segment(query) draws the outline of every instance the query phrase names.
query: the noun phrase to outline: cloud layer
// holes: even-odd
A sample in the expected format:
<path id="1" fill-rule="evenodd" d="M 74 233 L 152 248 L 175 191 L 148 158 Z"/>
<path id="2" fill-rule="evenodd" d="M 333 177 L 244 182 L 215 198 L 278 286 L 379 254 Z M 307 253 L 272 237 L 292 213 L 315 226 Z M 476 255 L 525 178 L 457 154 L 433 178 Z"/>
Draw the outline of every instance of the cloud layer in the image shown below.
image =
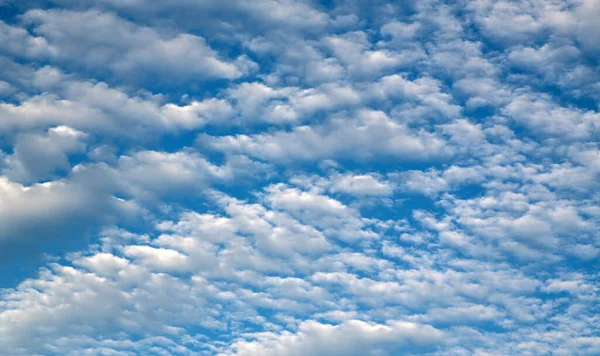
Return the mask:
<path id="1" fill-rule="evenodd" d="M 0 355 L 599 355 L 600 295 L 600 179 L 600 94 L 598 24 L 599 4 L 595 1 L 532 1 L 420 2 L 279 0 L 241 1 L 7 1 L 0 1 L 0 237 L 3 276 L 0 280 Z"/>

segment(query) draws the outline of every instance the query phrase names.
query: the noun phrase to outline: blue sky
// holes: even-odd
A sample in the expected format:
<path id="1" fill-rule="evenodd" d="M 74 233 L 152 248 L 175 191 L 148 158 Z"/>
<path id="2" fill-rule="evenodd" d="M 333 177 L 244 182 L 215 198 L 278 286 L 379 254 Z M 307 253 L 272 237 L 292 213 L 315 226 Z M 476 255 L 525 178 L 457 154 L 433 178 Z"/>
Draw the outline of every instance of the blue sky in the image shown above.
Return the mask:
<path id="1" fill-rule="evenodd" d="M 446 1 L 186 0 L 66 0 L 34 1 L 0 0 L 0 307 L 0 355 L 341 355 L 600 355 L 600 191 L 599 106 L 600 95 L 600 2 L 592 0 L 511 1 L 507 0 Z"/>

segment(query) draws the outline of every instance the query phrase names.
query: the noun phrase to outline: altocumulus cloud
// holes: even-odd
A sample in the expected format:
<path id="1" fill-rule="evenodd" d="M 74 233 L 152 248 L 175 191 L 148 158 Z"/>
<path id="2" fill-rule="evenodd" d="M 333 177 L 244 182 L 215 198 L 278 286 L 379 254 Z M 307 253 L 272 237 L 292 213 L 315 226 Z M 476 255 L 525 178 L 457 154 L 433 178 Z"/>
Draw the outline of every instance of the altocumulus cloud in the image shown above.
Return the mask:
<path id="1" fill-rule="evenodd" d="M 0 355 L 600 355 L 600 146 L 600 81 L 597 0 L 442 2 L 275 0 L 239 1 L 135 1 L 0 0 L 0 236 Z"/>

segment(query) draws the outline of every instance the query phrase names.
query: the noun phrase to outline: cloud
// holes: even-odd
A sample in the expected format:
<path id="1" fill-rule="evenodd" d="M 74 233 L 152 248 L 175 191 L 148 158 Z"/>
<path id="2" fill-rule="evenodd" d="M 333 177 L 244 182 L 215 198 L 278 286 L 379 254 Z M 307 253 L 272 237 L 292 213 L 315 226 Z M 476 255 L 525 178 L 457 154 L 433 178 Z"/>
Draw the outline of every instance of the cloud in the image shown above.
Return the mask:
<path id="1" fill-rule="evenodd" d="M 235 355 L 284 355 L 376 355 L 391 354 L 395 352 L 406 352 L 422 345 L 428 346 L 442 343 L 444 335 L 441 331 L 429 326 L 408 322 L 395 322 L 390 325 L 384 325 L 372 324 L 356 320 L 350 320 L 338 325 L 323 324 L 313 321 L 305 321 L 300 326 L 297 334 L 285 333 L 281 334 L 265 333 L 256 335 L 257 341 L 252 342 L 244 341 L 234 343 L 232 348 Z"/>
<path id="2" fill-rule="evenodd" d="M 283 162 L 295 160 L 304 161 L 311 161 L 334 158 L 369 159 L 376 156 L 393 157 L 409 160 L 418 158 L 425 159 L 448 155 L 448 151 L 444 149 L 444 141 L 432 133 L 421 131 L 413 131 L 404 125 L 391 120 L 385 113 L 376 111 L 360 111 L 355 120 L 333 119 L 329 122 L 318 126 L 300 126 L 289 132 L 281 131 L 271 134 L 241 135 L 216 137 L 202 136 L 198 138 L 199 143 L 206 144 L 218 150 L 244 153 L 261 159 Z"/>
<path id="3" fill-rule="evenodd" d="M 114 197 L 114 187 L 102 180 L 102 176 L 94 176 L 94 170 L 74 174 L 71 178 L 26 186 L 12 181 L 5 177 L 0 178 L 2 204 L 0 208 L 0 218 L 3 227 L 0 232 L 0 239 L 4 249 L 8 253 L 14 248 L 22 249 L 28 245 L 39 246 L 43 251 L 43 246 L 50 246 L 54 243 L 68 242 L 72 236 L 85 235 L 86 231 L 93 232 L 96 225 L 134 218 L 139 212 L 139 208 L 135 203 Z M 39 248 L 33 248 L 28 252 L 26 248 L 21 252 L 23 256 L 40 253 Z"/>
<path id="4" fill-rule="evenodd" d="M 330 189 L 334 192 L 340 192 L 358 196 L 367 196 L 371 195 L 378 196 L 388 196 L 392 194 L 394 189 L 393 185 L 388 182 L 379 180 L 377 176 L 368 175 L 341 175 L 333 177 L 333 184 Z"/>
<path id="5" fill-rule="evenodd" d="M 19 27 L 12 26 L 0 20 L 0 37 L 3 43 L 5 44 L 1 50 L 3 54 L 7 54 L 25 58 L 34 58 L 48 56 L 52 55 L 56 53 L 55 49 L 48 43 L 44 37 L 39 37 L 31 36 L 28 31 Z"/>
<path id="6" fill-rule="evenodd" d="M 342 36 L 332 36 L 325 39 L 326 46 L 332 51 L 334 55 L 341 63 L 345 64 L 347 71 L 359 77 L 363 76 L 376 75 L 386 71 L 392 70 L 402 64 L 414 61 L 416 56 L 403 56 L 384 49 L 371 49 L 371 43 L 368 41 L 366 33 L 358 31 L 356 32 L 347 33 Z"/>
<path id="7" fill-rule="evenodd" d="M 334 84 L 325 84 L 317 88 L 303 89 L 295 87 L 272 88 L 261 83 L 243 83 L 239 86 L 231 89 L 227 92 L 238 107 L 241 123 L 250 123 L 254 121 L 264 121 L 272 123 L 286 123 L 305 120 L 312 115 L 322 112 L 334 111 L 342 107 L 353 106 L 361 102 L 360 95 L 353 88 L 341 86 Z"/>
<path id="8" fill-rule="evenodd" d="M 16 138 L 17 141 L 13 149 L 13 154 L 5 158 L 5 168 L 2 172 L 11 180 L 23 183 L 28 183 L 35 182 L 46 179 L 57 169 L 68 170 L 70 169 L 68 154 L 79 153 L 85 151 L 86 145 L 85 140 L 87 135 L 80 131 L 71 128 L 67 126 L 58 126 L 49 129 L 46 134 L 42 135 L 30 134 L 22 134 Z"/>
<path id="9" fill-rule="evenodd" d="M 55 51 L 56 55 L 49 57 L 75 67 L 81 67 L 100 74 L 108 70 L 110 74 L 132 79 L 143 80 L 143 73 L 151 73 L 159 78 L 181 81 L 195 79 L 225 78 L 232 79 L 242 76 L 243 72 L 236 63 L 218 58 L 218 54 L 206 44 L 203 38 L 188 34 L 167 35 L 162 34 L 151 28 L 134 24 L 111 13 L 105 13 L 94 10 L 79 12 L 64 10 L 31 10 L 22 15 L 22 20 L 33 27 L 33 32 L 44 38 Z"/>
<path id="10" fill-rule="evenodd" d="M 110 0 L 75 2 L 71 0 L 54 0 L 58 3 L 90 7 L 101 6 L 114 10 L 118 10 L 142 20 L 160 18 L 161 13 L 168 12 L 185 28 L 203 28 L 223 30 L 231 30 L 232 25 L 249 32 L 274 27 L 307 30 L 320 29 L 327 24 L 329 19 L 327 14 L 316 9 L 304 1 L 294 2 L 275 0 L 262 0 L 249 3 L 237 0 L 231 1 L 226 4 L 213 0 L 198 2 L 183 0 L 179 0 L 168 3 L 159 3 L 143 0 L 125 1 L 125 2 Z"/>
<path id="11" fill-rule="evenodd" d="M 598 113 L 594 111 L 585 111 L 580 109 L 560 107 L 543 96 L 540 98 L 530 95 L 523 95 L 515 98 L 505 109 L 505 113 L 512 118 L 519 124 L 538 134 L 542 133 L 551 136 L 564 138 L 568 139 L 573 137 L 585 139 L 591 136 L 596 136 L 597 128 L 597 119 Z"/>
<path id="12" fill-rule="evenodd" d="M 35 90 L 42 93 L 24 97 L 16 103 L 0 102 L 0 111 L 6 119 L 0 125 L 1 131 L 14 131 L 43 128 L 53 125 L 65 125 L 90 133 L 108 133 L 119 136 L 146 135 L 151 132 L 189 130 L 201 127 L 212 121 L 223 122 L 231 115 L 231 107 L 225 100 L 209 99 L 202 101 L 194 100 L 184 106 L 166 102 L 158 96 L 136 95 L 130 96 L 120 88 L 112 87 L 103 82 L 96 83 L 75 79 L 52 67 L 43 67 L 32 73 L 30 79 L 33 83 Z"/>
<path id="13" fill-rule="evenodd" d="M 202 199 L 213 184 L 231 182 L 240 177 L 251 178 L 253 173 L 264 172 L 266 165 L 254 162 L 245 157 L 232 157 L 222 166 L 214 165 L 195 152 L 184 151 L 171 154 L 157 151 L 141 151 L 116 157 L 110 165 L 96 162 L 73 165 L 62 150 L 85 148 L 80 139 L 86 137 L 82 132 L 61 126 L 49 130 L 47 135 L 22 138 L 24 143 L 18 144 L 14 153 L 6 158 L 5 176 L 0 179 L 0 196 L 3 202 L 0 206 L 0 217 L 3 227 L 0 231 L 0 243 L 7 254 L 6 259 L 17 248 L 22 256 L 37 257 L 46 250 L 54 251 L 54 245 L 61 252 L 70 245 L 77 245 L 99 230 L 104 224 L 137 224 L 152 217 L 150 211 L 163 206 L 163 199 L 169 199 L 173 202 L 192 197 Z M 47 175 L 52 179 L 42 183 L 36 181 Z M 63 170 L 59 176 L 51 176 L 57 168 Z M 32 243 L 36 248 L 26 249 Z M 13 176 L 17 181 L 8 178 Z"/>
<path id="14" fill-rule="evenodd" d="M 241 1 L 56 0 L 19 2 L 0 0 L 0 197 L 0 287 L 0 355 L 300 355 L 593 355 L 598 348 L 600 239 L 598 115 L 599 83 L 596 2 L 588 0 L 441 2 L 271 0 Z"/>
<path id="15" fill-rule="evenodd" d="M 526 328 L 553 315 L 557 319 L 570 317 L 558 302 L 562 291 L 568 290 L 588 305 L 596 299 L 595 277 L 588 275 L 566 275 L 560 279 L 541 280 L 505 264 L 443 257 L 442 250 L 406 245 L 405 257 L 424 258 L 413 267 L 401 268 L 394 259 L 384 257 L 401 248 L 375 244 L 375 251 L 363 250 L 360 244 L 340 245 L 322 232 L 320 216 L 299 215 L 296 204 L 267 201 L 268 205 L 240 201 L 221 195 L 219 214 L 183 213 L 178 220 L 159 222 L 150 236 L 133 234 L 122 230 L 107 230 L 102 233 L 101 244 L 68 256 L 68 263 L 52 264 L 37 277 L 23 281 L 16 289 L 6 290 L 0 313 L 1 341 L 17 354 L 56 352 L 62 353 L 91 351 L 243 354 L 367 353 L 389 355 L 401 352 L 426 353 L 456 347 L 493 346 L 493 341 L 469 328 L 494 322 L 510 331 L 513 324 Z M 538 340 L 540 347 L 556 347 L 585 325 L 575 326 L 554 342 L 543 334 L 515 332 L 509 336 L 514 340 L 502 346 L 505 353 L 518 348 L 527 340 Z M 354 315 L 337 323 L 327 323 L 314 319 L 336 314 Z M 320 215 L 337 214 L 347 208 L 330 201 Z M 206 336 L 217 330 L 228 342 L 214 344 Z M 432 258 L 450 267 L 441 272 L 425 261 Z M 567 346 L 572 350 L 589 347 L 591 340 Z M 397 239 L 384 230 L 379 233 L 379 239 Z M 324 199 L 312 195 L 304 205 Z M 351 245 L 364 252 L 347 253 Z M 270 310 L 268 320 L 260 310 Z M 537 298 L 538 293 L 544 293 L 544 299 Z"/>

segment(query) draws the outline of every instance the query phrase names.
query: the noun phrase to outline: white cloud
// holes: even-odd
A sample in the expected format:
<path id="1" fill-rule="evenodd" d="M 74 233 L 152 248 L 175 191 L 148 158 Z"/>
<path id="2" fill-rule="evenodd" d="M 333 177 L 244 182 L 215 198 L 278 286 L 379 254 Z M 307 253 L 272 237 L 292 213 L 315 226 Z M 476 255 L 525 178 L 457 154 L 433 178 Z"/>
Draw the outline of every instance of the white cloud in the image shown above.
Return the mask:
<path id="1" fill-rule="evenodd" d="M 339 192 L 359 196 L 388 196 L 393 194 L 394 186 L 389 182 L 380 180 L 380 177 L 368 174 L 362 175 L 351 175 L 347 174 L 345 175 L 337 175 L 332 178 L 333 183 L 330 189 L 333 192 Z"/>
<path id="2" fill-rule="evenodd" d="M 278 190 L 274 186 L 272 207 L 243 202 L 221 195 L 222 215 L 187 212 L 177 221 L 157 224 L 157 237 L 138 236 L 121 231 L 108 232 L 101 245 L 71 256 L 72 265 L 54 264 L 38 277 L 24 281 L 14 290 L 5 290 L 6 298 L 0 306 L 0 340 L 18 354 L 57 352 L 65 354 L 103 349 L 107 352 L 138 352 L 250 354 L 360 354 L 393 355 L 401 350 L 419 353 L 445 349 L 454 345 L 499 347 L 482 335 L 461 333 L 471 327 L 492 322 L 506 326 L 543 320 L 549 313 L 558 318 L 568 317 L 558 303 L 536 299 L 535 293 L 547 293 L 547 298 L 561 298 L 560 292 L 566 290 L 585 297 L 581 302 L 590 303 L 595 299 L 594 277 L 589 275 L 566 275 L 563 279 L 541 281 L 505 264 L 472 260 L 459 261 L 434 249 L 419 250 L 415 245 L 408 245 L 399 256 L 425 257 L 453 267 L 440 271 L 422 261 L 414 267 L 404 268 L 374 252 L 382 248 L 389 257 L 390 245 L 377 247 L 375 251 L 362 253 L 336 252 L 340 246 L 318 233 L 321 217 L 301 214 L 301 221 L 293 218 L 299 206 L 314 210 L 314 201 L 324 208 L 319 215 L 336 215 L 347 209 L 332 201 L 309 193 L 300 205 L 278 195 L 301 197 L 297 191 Z M 511 350 L 527 340 L 537 340 L 542 347 L 556 347 L 579 329 L 574 329 L 558 339 L 519 331 L 510 335 L 512 341 L 503 347 Z M 214 344 L 202 334 L 218 330 L 229 341 Z M 258 310 L 270 310 L 276 316 L 266 319 Z M 314 319 L 342 320 L 336 324 L 325 324 Z M 146 335 L 143 339 L 129 337 L 142 332 Z M 569 348 L 588 347 L 587 341 Z M 241 324 L 247 332 L 238 333 Z M 461 327 L 445 329 L 449 324 Z"/>
<path id="3" fill-rule="evenodd" d="M 383 72 L 389 71 L 402 64 L 407 64 L 415 61 L 415 56 L 405 56 L 383 49 L 371 48 L 371 43 L 368 41 L 366 33 L 360 31 L 347 33 L 341 36 L 332 36 L 324 39 L 326 46 L 330 48 L 336 58 L 346 66 L 348 72 L 359 77 L 366 76 L 375 76 Z"/>
<path id="4" fill-rule="evenodd" d="M 163 103 L 161 96 L 130 96 L 119 88 L 111 87 L 102 82 L 97 83 L 75 80 L 52 67 L 44 67 L 33 73 L 32 80 L 37 90 L 42 90 L 41 94 L 23 98 L 17 103 L 0 102 L 0 112 L 6 118 L 0 125 L 2 131 L 43 128 L 54 125 L 65 125 L 91 133 L 108 133 L 121 136 L 144 136 L 151 132 L 165 131 L 169 133 L 201 127 L 210 122 L 226 122 L 233 112 L 226 100 L 208 99 L 201 101 L 192 101 L 184 106 L 171 103 Z"/>
<path id="5" fill-rule="evenodd" d="M 360 103 L 361 99 L 359 94 L 353 88 L 334 84 L 325 84 L 319 87 L 302 90 L 296 87 L 273 88 L 261 83 L 244 83 L 227 91 L 231 98 L 235 102 L 239 113 L 241 123 L 248 123 L 254 121 L 264 121 L 272 123 L 287 123 L 299 121 L 305 121 L 313 115 L 320 112 L 332 111 L 336 109 L 351 107 Z"/>
<path id="6" fill-rule="evenodd" d="M 102 181 L 102 177 L 94 178 L 94 171 L 90 171 L 75 175 L 69 180 L 61 180 L 27 186 L 11 181 L 4 177 L 0 178 L 0 193 L 2 204 L 0 204 L 0 218 L 3 228 L 0 234 L 0 239 L 8 246 L 15 244 L 19 246 L 30 244 L 39 239 L 38 243 L 42 245 L 54 241 L 64 235 L 65 237 L 72 233 L 81 233 L 95 223 L 107 223 L 117 220 L 117 217 L 125 218 L 135 216 L 139 209 L 134 203 L 118 199 L 113 196 L 114 188 Z M 37 253 L 34 248 L 32 252 Z"/>
<path id="7" fill-rule="evenodd" d="M 371 231 L 362 229 L 368 225 L 360 217 L 358 211 L 351 208 L 334 199 L 327 196 L 308 191 L 302 191 L 296 188 L 291 188 L 283 184 L 271 186 L 266 188 L 267 193 L 264 198 L 273 208 L 282 210 L 297 218 L 301 221 L 310 222 L 322 230 L 328 235 L 351 241 L 359 239 L 370 239 L 377 236 Z"/>
<path id="8" fill-rule="evenodd" d="M 504 113 L 515 120 L 518 124 L 527 128 L 536 135 L 543 134 L 561 138 L 572 139 L 585 139 L 589 137 L 596 137 L 598 130 L 598 113 L 592 110 L 586 111 L 580 109 L 561 107 L 549 100 L 547 96 L 538 97 L 525 94 L 517 97 L 505 107 Z"/>
<path id="9" fill-rule="evenodd" d="M 31 36 L 26 30 L 19 27 L 12 26 L 0 20 L 0 39 L 4 45 L 2 46 L 1 53 L 13 55 L 17 57 L 33 58 L 52 55 L 56 53 L 56 49 L 49 44 L 45 38 Z"/>
<path id="10" fill-rule="evenodd" d="M 105 13 L 94 10 L 79 12 L 64 10 L 30 10 L 22 16 L 23 21 L 33 26 L 33 32 L 43 37 L 55 49 L 55 55 L 50 57 L 57 60 L 96 71 L 101 73 L 107 70 L 124 79 L 128 78 L 142 80 L 145 73 L 152 73 L 165 81 L 216 78 L 237 78 L 244 74 L 241 68 L 235 62 L 221 59 L 216 52 L 207 45 L 203 38 L 188 34 L 169 35 L 161 33 L 150 27 L 140 26 L 118 17 L 112 13 Z"/>
<path id="11" fill-rule="evenodd" d="M 185 268 L 188 263 L 188 257 L 177 251 L 163 248 L 155 248 L 148 246 L 135 246 L 128 246 L 124 248 L 124 255 L 133 259 L 146 266 L 158 271 L 176 271 Z"/>
<path id="12" fill-rule="evenodd" d="M 49 129 L 46 134 L 22 134 L 17 136 L 12 155 L 7 156 L 4 161 L 5 168 L 2 171 L 7 177 L 16 182 L 25 183 L 37 182 L 49 178 L 56 169 L 60 169 L 68 171 L 71 168 L 68 157 L 69 154 L 85 152 L 86 146 L 85 140 L 87 136 L 85 133 L 66 126 L 58 126 Z"/>
<path id="13" fill-rule="evenodd" d="M 321 324 L 315 321 L 305 321 L 299 326 L 299 330 L 296 334 L 285 332 L 280 334 L 270 333 L 256 334 L 256 341 L 240 341 L 233 344 L 231 353 L 226 354 L 239 355 L 308 355 L 390 355 L 397 352 L 417 349 L 421 346 L 429 347 L 443 343 L 444 333 L 430 326 L 399 321 L 384 325 L 369 323 L 357 320 L 350 320 L 338 325 Z"/>
<path id="14" fill-rule="evenodd" d="M 0 150 L 0 256 L 8 272 L 0 282 L 14 287 L 0 291 L 0 354 L 129 355 L 145 354 L 184 355 L 404 354 L 457 355 L 593 355 L 598 347 L 598 277 L 596 260 L 600 254 L 598 103 L 600 92 L 596 30 L 597 2 L 587 0 L 439 2 L 270 0 L 244 1 L 56 0 L 0 3 L 4 17 L 0 23 Z"/>
<path id="15" fill-rule="evenodd" d="M 374 111 L 360 111 L 355 120 L 336 118 L 327 123 L 317 126 L 298 126 L 290 132 L 279 131 L 272 134 L 266 134 L 227 136 L 218 137 L 200 136 L 199 141 L 226 152 L 239 152 L 263 159 L 283 162 L 296 160 L 311 161 L 331 158 L 370 159 L 377 156 L 396 157 L 404 160 L 425 159 L 441 156 L 446 156 L 452 152 L 445 145 L 443 140 L 432 133 L 421 131 L 413 131 L 404 125 L 392 120 L 382 112 Z"/>
<path id="16" fill-rule="evenodd" d="M 160 17 L 161 13 L 170 12 L 174 18 L 181 22 L 183 26 L 227 29 L 234 20 L 238 20 L 238 26 L 242 23 L 248 25 L 243 29 L 248 32 L 253 31 L 252 26 L 262 29 L 266 25 L 286 28 L 306 30 L 320 29 L 328 23 L 329 19 L 327 14 L 319 11 L 303 1 L 293 2 L 282 0 L 258 0 L 250 3 L 238 0 L 229 1 L 225 7 L 220 1 L 212 0 L 200 2 L 185 0 L 178 0 L 167 3 L 157 3 L 145 0 L 118 1 L 114 0 L 102 0 L 100 1 L 89 1 L 77 2 L 77 6 L 86 3 L 90 6 L 105 6 L 112 9 L 117 9 L 138 17 L 153 16 Z M 69 4 L 74 0 L 54 0 L 58 3 Z M 194 24 L 194 19 L 201 19 L 206 23 Z"/>

